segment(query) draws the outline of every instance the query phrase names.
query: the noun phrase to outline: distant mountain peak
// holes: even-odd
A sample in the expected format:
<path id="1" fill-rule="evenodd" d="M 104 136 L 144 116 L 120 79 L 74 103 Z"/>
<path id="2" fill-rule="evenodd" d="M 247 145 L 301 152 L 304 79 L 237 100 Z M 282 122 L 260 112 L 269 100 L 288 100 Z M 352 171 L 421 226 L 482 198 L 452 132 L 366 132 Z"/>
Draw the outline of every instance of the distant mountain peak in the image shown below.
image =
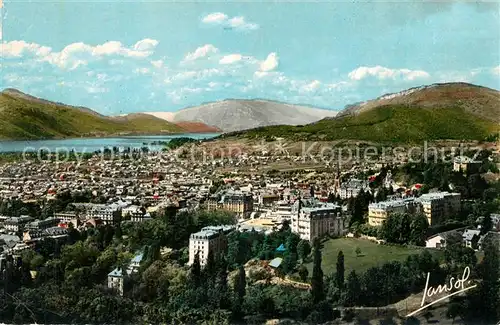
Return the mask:
<path id="1" fill-rule="evenodd" d="M 385 94 L 374 99 L 351 105 L 347 105 L 337 116 L 340 117 L 347 115 L 355 115 L 385 105 L 408 105 L 415 107 L 437 108 L 440 106 L 450 106 L 461 107 L 469 112 L 484 118 L 500 122 L 500 92 L 496 90 L 485 87 L 463 82 L 453 82 L 449 83 L 437 83 L 415 87 L 393 93 Z"/>
<path id="2" fill-rule="evenodd" d="M 221 101 L 207 103 L 197 106 L 184 108 L 173 114 L 172 122 L 180 122 L 184 121 L 199 122 L 216 127 L 225 132 L 239 131 L 241 130 L 273 125 L 298 125 L 311 123 L 322 119 L 326 117 L 331 117 L 336 115 L 336 111 L 322 109 L 285 103 L 263 99 L 225 99 Z"/>

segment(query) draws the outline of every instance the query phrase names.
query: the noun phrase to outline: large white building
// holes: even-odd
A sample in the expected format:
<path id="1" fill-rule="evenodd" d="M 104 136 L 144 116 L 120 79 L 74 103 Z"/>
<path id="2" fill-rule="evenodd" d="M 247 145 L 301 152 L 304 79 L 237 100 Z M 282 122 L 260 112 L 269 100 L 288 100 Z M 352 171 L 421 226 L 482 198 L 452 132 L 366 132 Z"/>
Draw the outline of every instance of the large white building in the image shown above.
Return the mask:
<path id="1" fill-rule="evenodd" d="M 369 204 L 368 210 L 368 217 L 369 225 L 374 226 L 378 226 L 382 225 L 383 221 L 386 220 L 389 215 L 399 213 L 404 213 L 410 211 L 415 205 L 415 198 L 407 198 L 405 199 L 399 199 L 383 201 Z"/>
<path id="2" fill-rule="evenodd" d="M 460 199 L 461 197 L 460 193 L 439 192 L 437 193 L 432 193 L 424 194 L 415 200 L 419 203 L 421 212 L 427 217 L 429 225 L 434 225 L 442 223 L 444 219 L 457 213 L 460 211 L 461 207 Z"/>
<path id="3" fill-rule="evenodd" d="M 396 213 L 408 213 L 412 214 L 417 213 L 421 213 L 427 218 L 429 225 L 433 226 L 441 223 L 447 218 L 460 211 L 460 193 L 438 192 L 425 194 L 417 198 L 409 198 L 383 201 L 369 204 L 369 209 L 368 213 L 369 221 L 369 225 L 374 226 L 380 226 L 389 215 Z"/>
<path id="4" fill-rule="evenodd" d="M 100 219 L 106 224 L 114 225 L 121 222 L 122 214 L 122 209 L 120 205 L 114 204 L 93 204 L 90 209 L 87 210 L 87 219 L 93 218 Z"/>
<path id="5" fill-rule="evenodd" d="M 227 248 L 227 242 L 226 235 L 236 228 L 231 225 L 225 225 L 223 226 L 216 226 L 206 227 L 196 233 L 191 234 L 189 242 L 189 258 L 188 265 L 193 264 L 196 254 L 198 254 L 200 261 L 200 265 L 203 266 L 206 264 L 209 253 L 211 251 L 214 257 L 220 253 L 224 252 Z"/>
<path id="6" fill-rule="evenodd" d="M 9 218 L 4 221 L 4 226 L 7 231 L 12 232 L 17 232 L 23 230 L 26 225 L 30 222 L 34 220 L 33 218 L 25 215 L 23 215 L 19 217 L 13 217 Z"/>
<path id="7" fill-rule="evenodd" d="M 234 212 L 240 215 L 244 215 L 245 214 L 253 211 L 253 198 L 251 194 L 240 191 L 226 190 L 215 194 L 210 196 L 207 201 L 207 210 L 225 210 Z"/>
<path id="8" fill-rule="evenodd" d="M 326 203 L 311 199 L 309 200 L 300 199 L 295 202 L 292 208 L 292 217 L 291 228 L 293 232 L 299 234 L 300 238 L 305 240 L 312 241 L 316 238 L 326 235 L 337 236 L 342 236 L 347 228 L 346 221 L 341 212 L 341 207 L 333 203 Z"/>

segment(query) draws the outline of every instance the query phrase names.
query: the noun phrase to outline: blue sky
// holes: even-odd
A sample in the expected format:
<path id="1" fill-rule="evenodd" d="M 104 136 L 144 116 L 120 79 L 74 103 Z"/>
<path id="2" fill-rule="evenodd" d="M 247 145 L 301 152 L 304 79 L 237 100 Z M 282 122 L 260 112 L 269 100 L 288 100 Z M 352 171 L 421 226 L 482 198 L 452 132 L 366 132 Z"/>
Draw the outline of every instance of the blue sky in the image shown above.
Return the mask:
<path id="1" fill-rule="evenodd" d="M 438 82 L 464 81 L 500 89 L 500 8 L 498 3 L 474 3 L 461 1 L 335 2 L 217 2 L 147 1 L 143 2 L 95 1 L 4 1 L 2 10 L 1 71 L 0 88 L 13 87 L 33 95 L 74 105 L 86 106 L 105 114 L 119 114 L 144 111 L 174 111 L 184 107 L 227 98 L 263 98 L 340 110 L 346 105 L 416 86 Z"/>

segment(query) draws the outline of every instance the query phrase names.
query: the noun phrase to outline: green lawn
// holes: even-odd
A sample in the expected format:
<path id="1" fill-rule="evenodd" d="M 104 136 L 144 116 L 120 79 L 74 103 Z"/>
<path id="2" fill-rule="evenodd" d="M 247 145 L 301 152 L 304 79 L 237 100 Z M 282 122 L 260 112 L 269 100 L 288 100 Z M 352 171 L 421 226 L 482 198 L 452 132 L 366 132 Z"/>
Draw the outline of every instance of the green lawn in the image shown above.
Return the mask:
<path id="1" fill-rule="evenodd" d="M 396 246 L 380 245 L 368 240 L 353 238 L 341 238 L 337 239 L 330 239 L 323 242 L 322 255 L 322 268 L 325 276 L 330 274 L 335 271 L 338 252 L 342 250 L 344 254 L 346 273 L 347 275 L 353 269 L 359 274 L 374 266 L 381 265 L 389 261 L 402 261 L 406 260 L 407 256 L 414 254 L 419 254 L 424 248 L 409 248 Z M 436 250 L 432 250 L 431 253 L 436 256 L 441 257 L 443 252 Z M 306 264 L 310 274 L 312 274 L 312 261 Z M 361 251 L 361 256 L 356 256 L 356 250 L 358 246 Z"/>

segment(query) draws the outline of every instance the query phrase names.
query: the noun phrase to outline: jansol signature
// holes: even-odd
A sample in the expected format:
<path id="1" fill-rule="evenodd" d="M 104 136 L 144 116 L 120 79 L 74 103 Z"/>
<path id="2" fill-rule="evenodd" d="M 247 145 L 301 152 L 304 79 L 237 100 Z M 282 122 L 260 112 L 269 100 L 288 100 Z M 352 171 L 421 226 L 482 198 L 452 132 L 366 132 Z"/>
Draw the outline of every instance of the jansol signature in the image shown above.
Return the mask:
<path id="1" fill-rule="evenodd" d="M 435 288 L 429 287 L 430 273 L 427 273 L 427 278 L 425 288 L 422 299 L 421 303 L 421 307 L 415 311 L 407 315 L 407 318 L 421 311 L 438 302 L 460 293 L 471 289 L 476 287 L 477 285 L 466 287 L 466 284 L 470 284 L 471 281 L 468 280 L 470 275 L 470 269 L 467 265 L 464 270 L 462 277 L 451 277 L 448 284 L 439 285 Z M 444 292 L 451 292 L 451 293 L 432 302 L 425 305 L 424 306 L 426 298 L 430 298 L 435 295 Z"/>

